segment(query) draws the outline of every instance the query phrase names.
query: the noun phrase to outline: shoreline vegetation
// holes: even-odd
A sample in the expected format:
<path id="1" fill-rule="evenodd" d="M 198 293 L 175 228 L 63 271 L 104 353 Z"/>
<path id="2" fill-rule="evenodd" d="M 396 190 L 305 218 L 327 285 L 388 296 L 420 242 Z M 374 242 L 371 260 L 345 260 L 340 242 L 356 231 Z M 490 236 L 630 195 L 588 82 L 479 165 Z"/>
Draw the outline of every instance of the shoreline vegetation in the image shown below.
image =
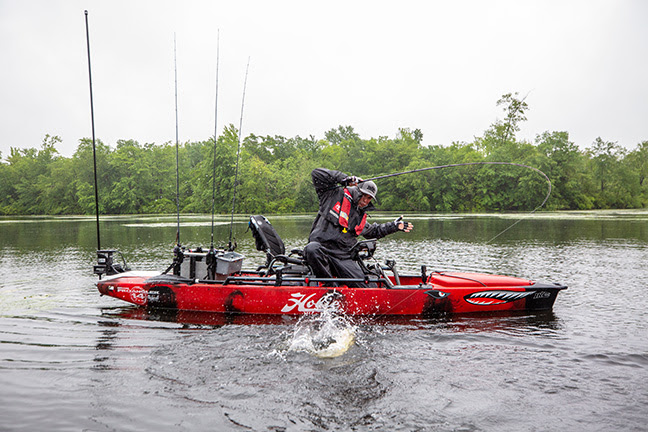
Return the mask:
<path id="1" fill-rule="evenodd" d="M 537 135 L 534 142 L 515 139 L 520 123 L 526 120 L 527 104 L 515 94 L 508 93 L 498 101 L 507 117 L 496 121 L 479 137 L 470 142 L 455 142 L 448 146 L 423 146 L 421 130 L 400 129 L 395 137 L 362 138 L 348 125 L 329 130 L 324 139 L 249 135 L 242 140 L 235 213 L 240 214 L 299 214 L 316 212 L 318 201 L 309 175 L 313 168 L 327 167 L 364 178 L 440 165 L 488 161 L 511 162 L 532 166 L 546 173 L 552 183 L 552 194 L 541 212 L 561 210 L 642 209 L 648 206 L 648 141 L 640 142 L 632 151 L 598 137 L 586 150 L 580 150 L 565 131 L 544 132 Z M 524 167 L 482 165 L 429 171 L 379 180 L 379 211 L 449 213 L 529 212 L 542 202 L 547 192 L 547 182 L 541 175 Z M 62 142 L 59 137 L 46 135 L 40 148 L 11 149 L 9 156 L 0 154 L 0 215 L 91 215 L 95 212 L 92 140 L 83 137 L 71 158 L 61 156 L 55 147 Z M 96 144 L 100 213 L 105 215 L 172 214 L 176 213 L 175 144 L 142 144 L 132 140 L 119 140 L 113 148 L 98 140 Z M 230 214 L 238 138 L 236 127 L 228 124 L 218 138 L 179 144 L 180 186 L 180 205 L 182 214 L 211 214 L 213 186 L 216 214 Z M 216 163 L 214 187 L 212 181 L 214 159 Z"/>
<path id="2" fill-rule="evenodd" d="M 509 212 L 475 212 L 471 213 L 427 212 L 390 212 L 378 210 L 372 212 L 372 220 L 392 220 L 396 216 L 403 216 L 411 220 L 481 218 L 520 219 L 595 220 L 648 220 L 648 208 L 642 209 L 604 209 L 582 210 L 556 210 L 531 213 L 527 211 Z M 0 215 L 0 224 L 13 223 L 60 222 L 69 221 L 74 222 L 86 220 L 95 223 L 95 214 L 89 214 L 49 215 Z M 141 213 L 139 214 L 105 214 L 101 216 L 103 222 L 127 221 L 144 221 L 149 220 L 155 224 L 163 224 L 176 227 L 176 213 Z M 211 214 L 205 213 L 181 213 L 182 224 L 188 225 L 197 224 L 207 226 L 211 225 Z M 307 212 L 305 213 L 268 213 L 264 215 L 272 220 L 278 219 L 292 219 L 305 218 L 312 221 L 317 212 Z M 215 225 L 229 225 L 231 214 L 215 214 Z M 247 223 L 251 213 L 235 213 L 234 218 L 235 223 Z"/>

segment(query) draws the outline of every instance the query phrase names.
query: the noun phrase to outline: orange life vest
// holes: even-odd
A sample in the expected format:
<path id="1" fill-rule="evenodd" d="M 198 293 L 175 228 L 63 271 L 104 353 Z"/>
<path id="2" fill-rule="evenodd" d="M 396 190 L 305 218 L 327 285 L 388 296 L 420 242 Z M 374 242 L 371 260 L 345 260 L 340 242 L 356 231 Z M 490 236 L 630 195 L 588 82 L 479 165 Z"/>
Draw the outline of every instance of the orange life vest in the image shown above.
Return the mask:
<path id="1" fill-rule="evenodd" d="M 336 217 L 341 227 L 342 225 L 342 232 L 346 233 L 349 226 L 349 213 L 351 209 L 352 197 L 350 193 L 346 187 L 344 191 L 343 197 L 341 202 L 337 202 L 329 212 Z M 364 213 L 362 219 L 359 224 L 354 227 L 356 235 L 360 235 L 362 232 L 366 224 L 367 215 L 368 214 Z"/>

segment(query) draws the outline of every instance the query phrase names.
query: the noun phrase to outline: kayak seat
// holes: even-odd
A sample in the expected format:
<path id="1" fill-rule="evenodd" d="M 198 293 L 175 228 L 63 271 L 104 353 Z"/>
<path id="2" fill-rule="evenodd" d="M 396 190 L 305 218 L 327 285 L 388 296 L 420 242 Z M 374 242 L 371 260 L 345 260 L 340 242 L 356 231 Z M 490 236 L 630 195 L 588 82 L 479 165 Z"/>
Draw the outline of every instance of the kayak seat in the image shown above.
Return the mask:
<path id="1" fill-rule="evenodd" d="M 249 226 L 255 240 L 256 249 L 260 251 L 264 251 L 269 255 L 273 256 L 285 254 L 285 246 L 282 240 L 272 225 L 266 217 L 262 215 L 254 215 L 250 217 Z"/>
<path id="2" fill-rule="evenodd" d="M 309 274 L 310 270 L 304 261 L 303 250 L 299 249 L 292 249 L 289 255 L 286 255 L 285 245 L 277 232 L 267 218 L 262 215 L 254 215 L 250 217 L 249 226 L 255 240 L 255 245 L 257 250 L 266 252 L 266 263 L 258 268 L 257 272 L 266 269 L 268 273 L 273 273 L 273 268 L 277 262 L 283 264 L 282 272 L 296 274 Z"/>

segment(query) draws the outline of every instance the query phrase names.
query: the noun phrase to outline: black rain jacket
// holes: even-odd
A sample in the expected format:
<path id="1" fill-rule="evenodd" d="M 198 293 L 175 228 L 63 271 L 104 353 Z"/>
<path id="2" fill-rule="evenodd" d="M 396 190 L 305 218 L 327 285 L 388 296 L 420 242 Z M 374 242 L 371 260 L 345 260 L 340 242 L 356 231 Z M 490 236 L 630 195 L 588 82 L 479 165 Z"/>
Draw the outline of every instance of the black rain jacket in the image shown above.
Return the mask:
<path id="1" fill-rule="evenodd" d="M 342 202 L 344 194 L 343 180 L 348 176 L 340 171 L 317 168 L 310 174 L 319 199 L 319 211 L 313 224 L 309 238 L 309 242 L 315 241 L 320 243 L 332 253 L 340 257 L 349 257 L 351 248 L 357 243 L 357 236 L 354 228 L 361 223 L 364 213 L 375 209 L 373 202 L 364 208 L 359 208 L 357 204 L 362 195 L 358 188 L 354 186 L 347 188 L 352 197 L 351 208 L 349 215 L 349 227 L 345 233 L 338 219 L 329 212 L 338 202 Z M 397 223 L 392 222 L 380 224 L 376 223 L 366 224 L 360 235 L 368 239 L 378 239 L 398 231 Z"/>

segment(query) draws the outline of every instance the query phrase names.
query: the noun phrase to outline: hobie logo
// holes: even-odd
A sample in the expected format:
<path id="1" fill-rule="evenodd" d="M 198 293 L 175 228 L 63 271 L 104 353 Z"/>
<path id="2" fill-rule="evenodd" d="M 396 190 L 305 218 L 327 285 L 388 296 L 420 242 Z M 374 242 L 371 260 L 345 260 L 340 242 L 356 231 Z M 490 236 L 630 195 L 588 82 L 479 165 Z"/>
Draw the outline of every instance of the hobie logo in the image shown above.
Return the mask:
<path id="1" fill-rule="evenodd" d="M 147 297 L 147 293 L 144 291 L 139 291 L 137 292 L 131 292 L 131 297 L 133 301 L 134 302 L 138 304 L 143 305 L 146 303 Z"/>
<path id="2" fill-rule="evenodd" d="M 318 294 L 316 293 L 309 295 L 299 293 L 293 293 L 287 304 L 282 308 L 281 312 L 285 313 L 293 311 L 295 308 L 300 312 L 320 312 L 324 309 L 323 307 L 324 305 L 322 301 L 326 296 L 322 297 L 316 301 L 312 298 Z"/>
<path id="3" fill-rule="evenodd" d="M 130 287 L 129 286 L 121 287 L 117 286 L 117 292 L 123 292 L 129 294 L 132 301 L 137 304 L 142 305 L 146 304 L 147 296 L 147 292 L 143 290 L 140 286 L 136 286 Z"/>

